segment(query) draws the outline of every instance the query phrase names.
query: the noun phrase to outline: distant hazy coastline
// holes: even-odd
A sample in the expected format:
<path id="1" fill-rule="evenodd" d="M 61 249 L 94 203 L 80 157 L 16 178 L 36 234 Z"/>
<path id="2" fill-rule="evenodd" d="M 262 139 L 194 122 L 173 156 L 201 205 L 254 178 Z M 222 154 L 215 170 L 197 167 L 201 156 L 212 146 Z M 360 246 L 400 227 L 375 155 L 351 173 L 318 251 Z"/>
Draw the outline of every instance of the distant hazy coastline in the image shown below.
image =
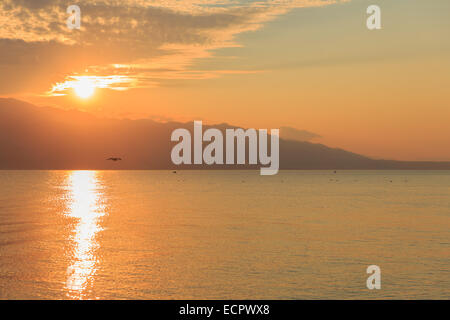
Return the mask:
<path id="1" fill-rule="evenodd" d="M 258 169 L 259 165 L 174 165 L 170 159 L 171 150 L 174 144 L 170 138 L 171 132 L 177 128 L 184 128 L 193 131 L 193 123 L 159 122 L 151 120 L 123 120 L 98 118 L 88 113 L 35 106 L 31 104 L 13 99 L 0 99 L 0 170 L 26 170 L 30 169 L 67 170 L 85 169 L 96 170 L 112 169 L 117 170 L 212 169 Z M 280 144 L 280 169 L 321 170 L 450 170 L 450 162 L 377 160 L 340 149 L 330 148 L 325 145 L 303 141 L 285 140 L 281 135 Z M 104 161 L 111 156 L 120 157 L 124 160 L 118 162 Z M 221 130 L 235 127 L 225 124 L 213 126 Z M 210 127 L 205 125 L 205 129 Z"/>

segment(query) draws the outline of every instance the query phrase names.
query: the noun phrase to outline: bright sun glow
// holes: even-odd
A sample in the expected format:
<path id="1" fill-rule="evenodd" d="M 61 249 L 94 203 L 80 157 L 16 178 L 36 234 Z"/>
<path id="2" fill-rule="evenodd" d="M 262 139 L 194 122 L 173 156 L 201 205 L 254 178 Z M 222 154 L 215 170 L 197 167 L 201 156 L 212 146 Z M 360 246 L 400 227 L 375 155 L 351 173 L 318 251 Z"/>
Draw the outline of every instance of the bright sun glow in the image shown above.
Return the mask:
<path id="1" fill-rule="evenodd" d="M 95 93 L 96 89 L 108 89 L 118 91 L 122 91 L 137 87 L 137 80 L 126 76 L 118 75 L 103 76 L 87 75 L 75 75 L 66 77 L 65 81 L 54 84 L 51 90 L 47 94 L 50 96 L 64 96 L 68 94 L 68 90 L 71 89 L 79 98 L 86 99 L 90 97 Z"/>
<path id="2" fill-rule="evenodd" d="M 79 80 L 73 84 L 73 88 L 77 96 L 84 99 L 88 98 L 92 96 L 95 90 L 95 85 L 91 80 L 87 78 L 84 78 Z"/>

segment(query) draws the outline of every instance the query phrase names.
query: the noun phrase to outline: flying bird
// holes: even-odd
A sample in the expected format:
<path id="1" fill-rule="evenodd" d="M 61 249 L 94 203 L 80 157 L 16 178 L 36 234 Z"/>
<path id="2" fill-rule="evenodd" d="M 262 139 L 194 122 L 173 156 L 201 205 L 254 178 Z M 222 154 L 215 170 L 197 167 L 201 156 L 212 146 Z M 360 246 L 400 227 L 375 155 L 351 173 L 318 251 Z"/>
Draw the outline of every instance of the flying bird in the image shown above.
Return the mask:
<path id="1" fill-rule="evenodd" d="M 105 160 L 110 161 L 114 161 L 114 162 L 122 160 L 121 158 L 112 157 Z"/>

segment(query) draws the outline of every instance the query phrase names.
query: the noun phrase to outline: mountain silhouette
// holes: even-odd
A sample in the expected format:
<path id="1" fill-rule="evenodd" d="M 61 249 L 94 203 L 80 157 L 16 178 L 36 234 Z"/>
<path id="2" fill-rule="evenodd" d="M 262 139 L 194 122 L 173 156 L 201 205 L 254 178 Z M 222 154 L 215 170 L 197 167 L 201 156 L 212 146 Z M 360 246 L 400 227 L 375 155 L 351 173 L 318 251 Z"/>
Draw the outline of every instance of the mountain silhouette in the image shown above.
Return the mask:
<path id="1" fill-rule="evenodd" d="M 147 119 L 141 120 L 113 119 L 99 118 L 88 113 L 47 107 L 38 107 L 20 100 L 0 98 L 0 169 L 89 169 L 93 170 L 110 169 L 196 169 L 204 168 L 225 169 L 258 168 L 262 165 L 186 165 L 177 166 L 172 163 L 170 154 L 175 142 L 171 142 L 170 138 L 172 131 L 178 128 L 185 128 L 193 132 L 193 122 L 187 123 L 170 122 L 162 123 Z M 450 169 L 450 162 L 413 162 L 386 160 L 377 160 L 340 149 L 330 148 L 324 145 L 315 143 L 280 139 L 280 169 L 434 169 Z M 236 127 L 226 124 L 221 124 L 213 127 L 223 130 Z M 124 160 L 121 161 L 104 161 L 111 155 Z M 211 128 L 205 124 L 203 130 Z"/>

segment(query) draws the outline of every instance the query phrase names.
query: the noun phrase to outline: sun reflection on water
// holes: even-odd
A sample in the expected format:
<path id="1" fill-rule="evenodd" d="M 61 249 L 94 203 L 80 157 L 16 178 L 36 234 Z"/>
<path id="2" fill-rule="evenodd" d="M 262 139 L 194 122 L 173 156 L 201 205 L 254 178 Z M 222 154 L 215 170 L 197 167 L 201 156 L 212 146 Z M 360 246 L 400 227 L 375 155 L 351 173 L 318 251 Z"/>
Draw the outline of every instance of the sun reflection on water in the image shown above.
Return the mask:
<path id="1" fill-rule="evenodd" d="M 71 262 L 67 270 L 67 277 L 65 288 L 67 291 L 67 296 L 71 298 L 83 299 L 89 286 L 92 286 L 93 279 L 98 267 L 98 259 L 96 252 L 99 245 L 96 237 L 98 232 L 102 230 L 100 223 L 100 218 L 105 215 L 105 209 L 103 189 L 98 177 L 98 173 L 94 171 L 74 171 L 69 173 L 68 180 L 68 205 L 66 215 L 76 220 L 76 224 L 71 238 L 72 244 L 72 253 Z"/>

